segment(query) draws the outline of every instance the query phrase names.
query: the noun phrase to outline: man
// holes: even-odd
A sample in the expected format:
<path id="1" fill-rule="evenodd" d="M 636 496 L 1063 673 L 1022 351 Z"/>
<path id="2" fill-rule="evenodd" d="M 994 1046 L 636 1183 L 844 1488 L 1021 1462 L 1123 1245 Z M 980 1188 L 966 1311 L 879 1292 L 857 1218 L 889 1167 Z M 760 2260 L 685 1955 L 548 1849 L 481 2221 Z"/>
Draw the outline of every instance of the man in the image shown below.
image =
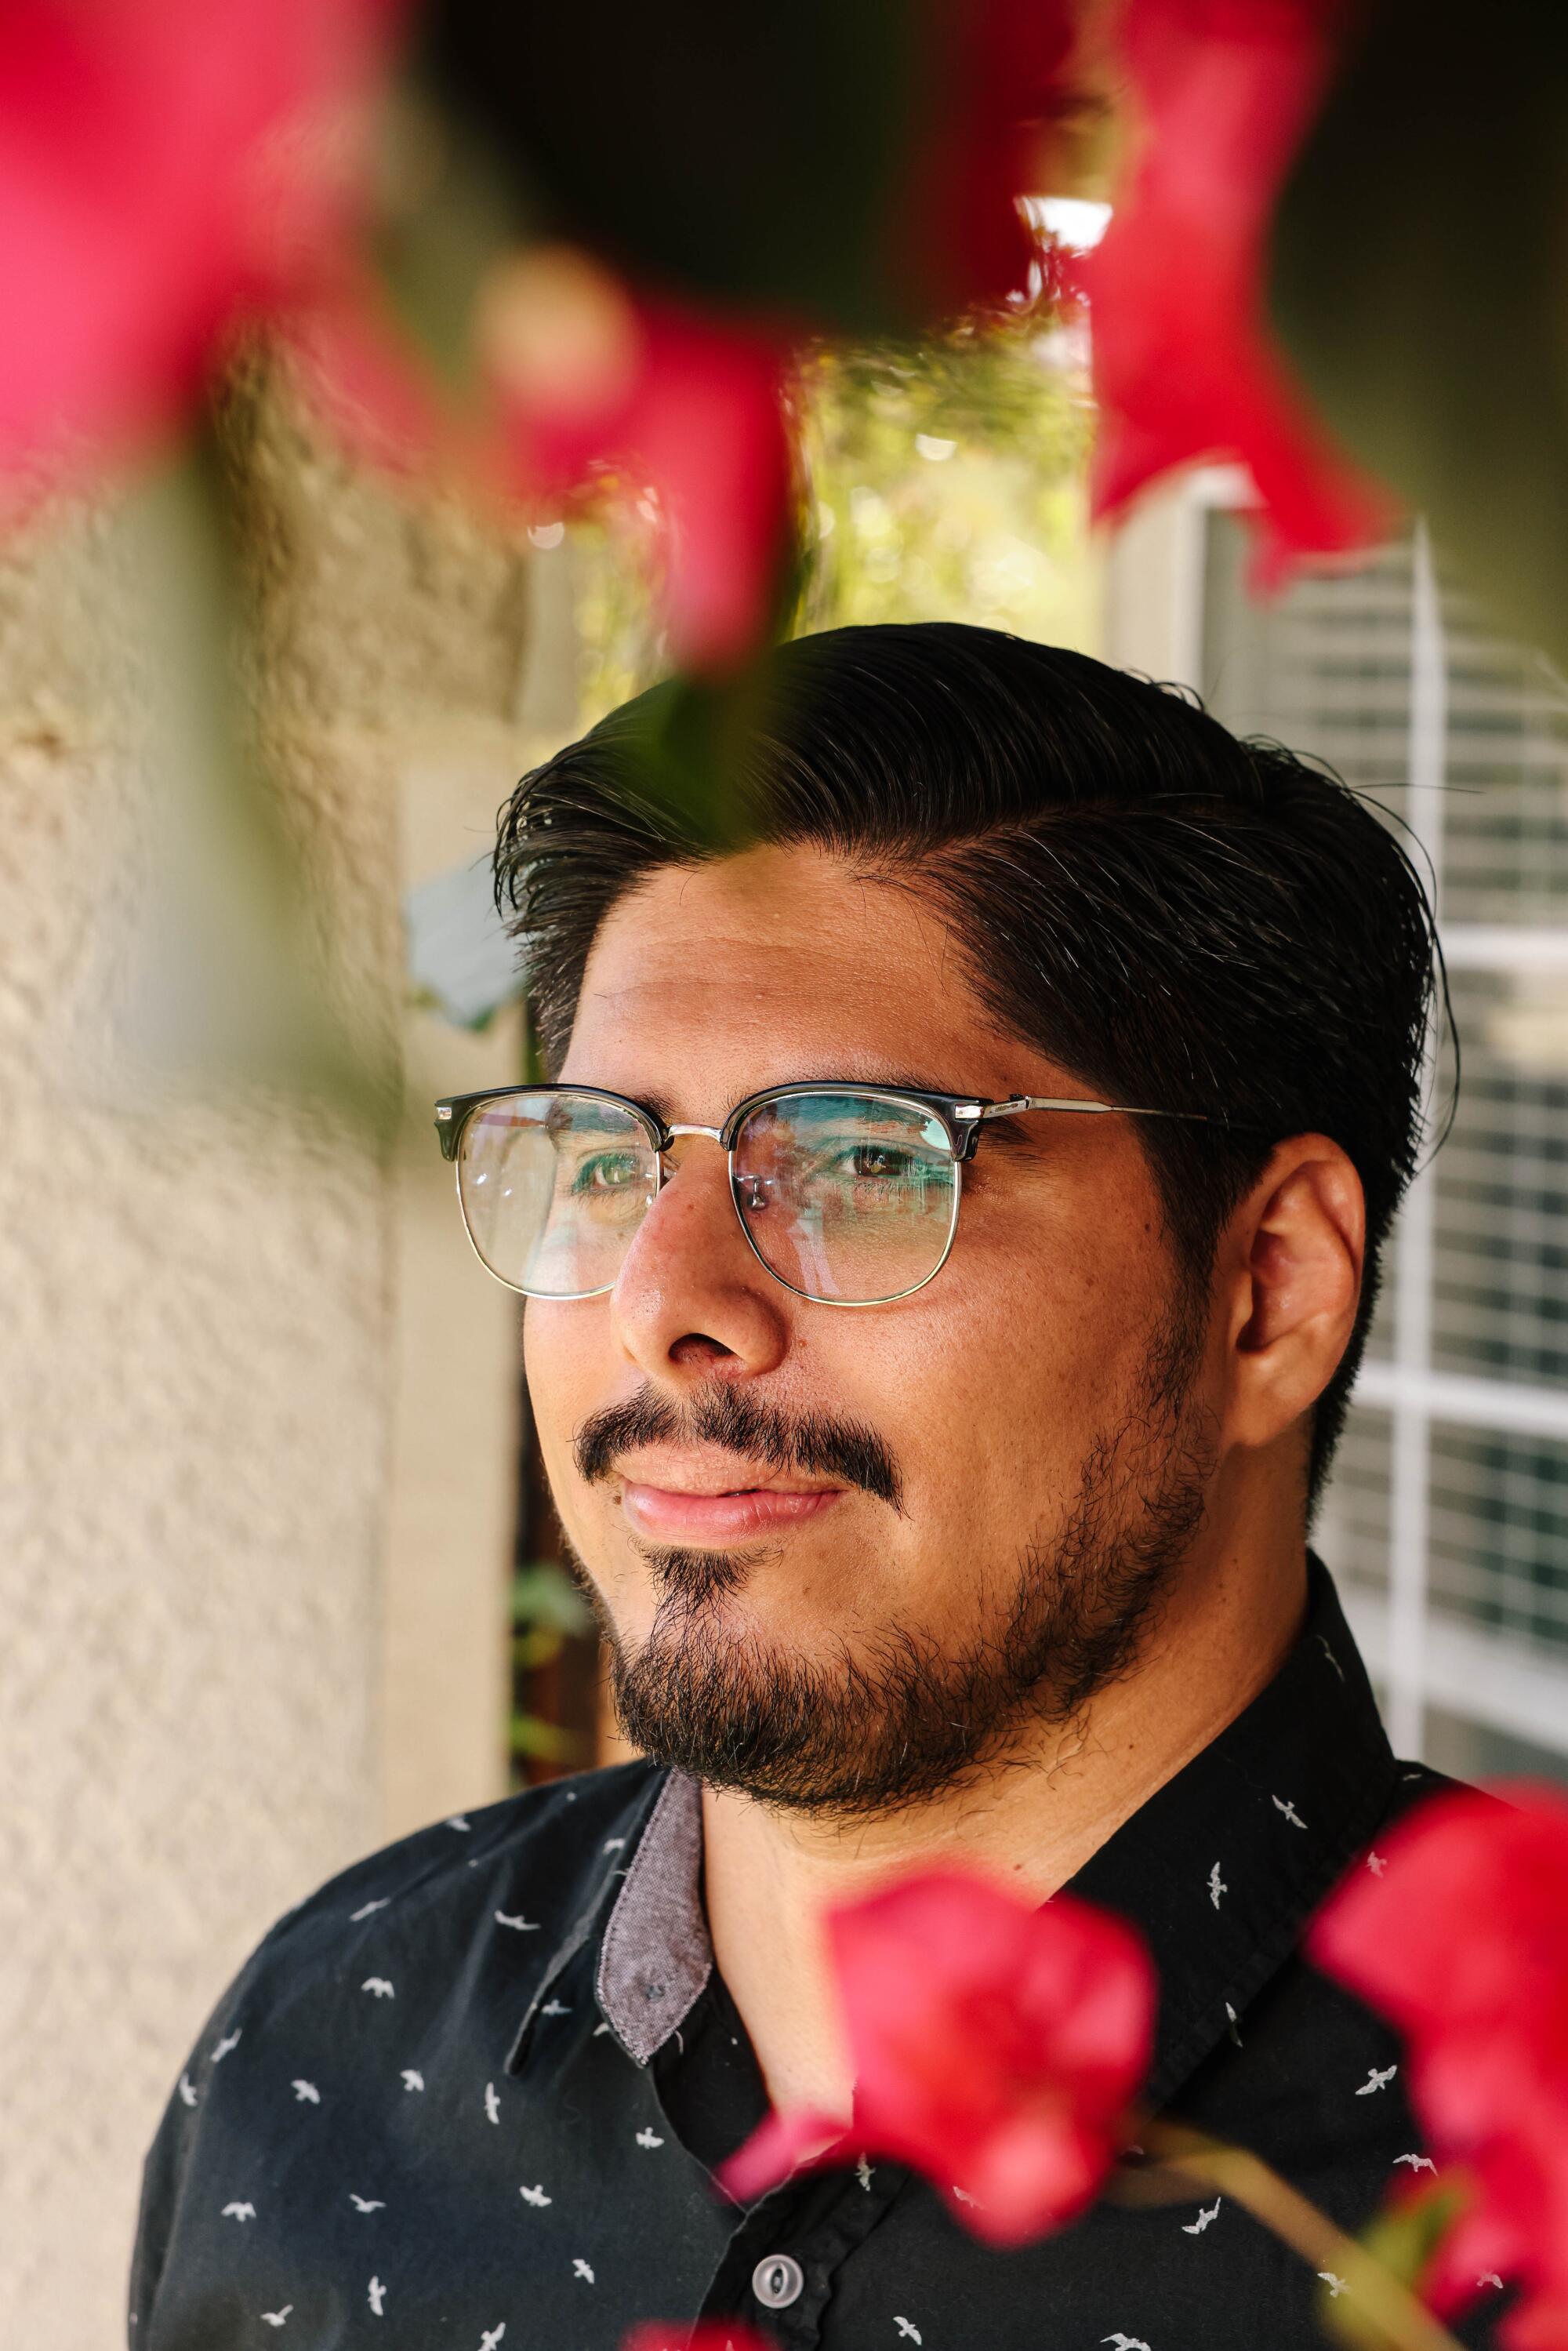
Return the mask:
<path id="1" fill-rule="evenodd" d="M 1067 1884 L 1142 1928 L 1162 1980 L 1151 2103 L 1255 2148 L 1350 2229 L 1425 2160 L 1389 2032 L 1293 1955 L 1308 1915 L 1433 1776 L 1394 1762 L 1330 1581 L 1306 1543 L 1375 1299 L 1378 1252 L 1415 1159 L 1434 954 L 1429 908 L 1395 837 L 1338 784 L 1272 747 L 1241 745 L 1186 701 L 1082 657 L 965 627 L 842 630 L 788 646 L 732 785 L 745 845 L 712 853 L 644 784 L 667 691 L 630 705 L 518 787 L 497 848 L 553 1083 L 438 1106 L 471 1237 L 489 1270 L 526 1294 L 526 1371 L 559 1517 L 602 1617 L 623 1727 L 649 1758 L 452 1820 L 356 1865 L 276 1927 L 213 2017 L 151 2155 L 132 2294 L 141 2351 L 210 2351 L 285 2325 L 304 2344 L 615 2346 L 636 2320 L 743 2319 L 785 2346 L 1295 2346 L 1319 2342 L 1323 2282 L 1235 2205 L 1097 2209 L 1022 2252 L 986 2251 L 923 2182 L 886 2161 L 797 2179 L 743 2210 L 710 2178 L 772 2104 L 847 2112 L 851 2085 L 822 1954 L 823 1908 L 922 1864 L 967 1865 L 1040 1902 Z"/>

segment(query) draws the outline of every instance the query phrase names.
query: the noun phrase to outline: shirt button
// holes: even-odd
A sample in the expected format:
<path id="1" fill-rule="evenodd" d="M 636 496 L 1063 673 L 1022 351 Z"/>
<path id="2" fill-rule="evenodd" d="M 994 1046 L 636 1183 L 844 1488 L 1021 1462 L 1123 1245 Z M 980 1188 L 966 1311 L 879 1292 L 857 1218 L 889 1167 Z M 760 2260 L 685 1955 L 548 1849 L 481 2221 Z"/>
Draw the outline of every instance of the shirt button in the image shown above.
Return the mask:
<path id="1" fill-rule="evenodd" d="M 752 2279 L 753 2291 L 758 2300 L 768 2309 L 782 2309 L 793 2304 L 802 2292 L 805 2281 L 801 2265 L 792 2256 L 779 2254 L 766 2257 L 755 2267 Z"/>

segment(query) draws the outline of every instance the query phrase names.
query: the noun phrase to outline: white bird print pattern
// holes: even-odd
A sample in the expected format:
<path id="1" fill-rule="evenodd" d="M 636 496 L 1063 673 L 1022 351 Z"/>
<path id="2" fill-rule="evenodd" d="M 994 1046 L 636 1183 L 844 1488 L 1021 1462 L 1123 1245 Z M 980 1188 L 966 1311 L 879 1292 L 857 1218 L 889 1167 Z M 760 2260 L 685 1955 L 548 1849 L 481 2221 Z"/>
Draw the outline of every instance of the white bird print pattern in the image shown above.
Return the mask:
<path id="1" fill-rule="evenodd" d="M 639 2292 L 639 2282 L 612 2252 L 604 2298 L 597 2294 L 597 2261 L 570 2250 L 570 2238 L 593 2220 L 594 2199 L 571 2166 L 580 2157 L 565 2153 L 556 2177 L 567 2201 L 553 2217 L 554 2193 L 541 2182 L 517 2183 L 515 2164 L 539 2157 L 555 2168 L 557 2144 L 535 2128 L 532 2092 L 509 2071 L 505 2100 L 497 2079 L 478 2079 L 477 2058 L 511 2050 L 531 1999 L 534 2018 L 552 2022 L 551 2034 L 538 2033 L 542 2066 L 567 2045 L 586 2101 L 591 2092 L 594 2142 L 601 2152 L 604 2190 L 646 2210 L 655 2245 L 674 2241 L 691 2166 L 684 2145 L 674 2147 L 670 2166 L 640 2168 L 635 2154 L 668 2151 L 670 2136 L 650 2119 L 646 2069 L 622 2060 L 621 2044 L 601 2057 L 590 2037 L 625 2035 L 629 2048 L 641 2050 L 642 1997 L 646 1985 L 684 1987 L 684 1979 L 668 1971 L 670 1954 L 658 1943 L 638 1951 L 635 1970 L 623 1970 L 612 2001 L 583 1958 L 555 1963 L 543 1982 L 526 1984 L 493 1936 L 544 1932 L 544 1922 L 528 1919 L 522 1897 L 530 1893 L 551 1910 L 549 1951 L 564 1935 L 561 1890 L 513 1864 L 500 1830 L 487 1815 L 483 1888 L 470 1886 L 465 1866 L 479 1850 L 468 1841 L 461 1851 L 432 1838 L 444 1880 L 454 1888 L 457 1927 L 475 1981 L 497 2008 L 478 2018 L 484 2032 L 459 2033 L 456 2001 L 455 1936 L 439 1927 L 423 1878 L 411 1889 L 404 1867 L 396 1896 L 362 1897 L 352 1915 L 341 1909 L 342 1895 L 319 1906 L 320 1933 L 299 1954 L 310 2003 L 259 1973 L 217 2011 L 219 2020 L 242 2005 L 252 2022 L 243 2030 L 247 2063 L 217 2083 L 197 2075 L 235 2053 L 243 2036 L 239 2026 L 206 2027 L 172 2088 L 171 2147 L 183 2158 L 199 2136 L 205 2169 L 187 2200 L 191 2247 L 224 2278 L 226 2314 L 235 2341 L 258 2346 L 292 2324 L 295 2302 L 258 2308 L 253 2298 L 265 2274 L 279 2284 L 283 2267 L 308 2288 L 313 2276 L 328 2276 L 325 2256 L 335 2252 L 337 2272 L 328 2290 L 351 2334 L 358 2255 L 340 2220 L 344 2199 L 359 2218 L 377 2218 L 395 2202 L 404 2218 L 374 2232 L 394 2269 L 405 2254 L 400 2233 L 415 2223 L 432 2230 L 434 2249 L 448 2265 L 453 2283 L 443 2306 L 451 2351 L 530 2351 L 538 2328 L 551 2340 L 573 2345 L 593 2333 L 592 2314 L 580 2311 L 576 2287 L 586 2284 L 608 2341 L 617 2339 L 622 2296 Z M 1275 1879 L 1300 1878 L 1296 1864 L 1312 1862 L 1269 1825 L 1258 1798 L 1267 1792 L 1277 1818 L 1325 1847 L 1342 1833 L 1333 1813 L 1334 1783 L 1320 1782 L 1298 1759 L 1285 1761 L 1287 1789 L 1293 1779 L 1299 1795 L 1268 1792 L 1277 1761 L 1249 1770 L 1250 1798 L 1238 1799 L 1233 1818 L 1209 1819 L 1208 1829 L 1218 1826 L 1244 1885 L 1242 1906 L 1220 1937 L 1210 1937 L 1189 1907 L 1201 1893 L 1217 1920 L 1231 1892 L 1220 1855 L 1200 1876 L 1203 1827 L 1168 1873 L 1167 1894 L 1198 1967 L 1207 1971 L 1204 2008 L 1212 2042 L 1229 2036 L 1242 2054 L 1238 2007 L 1222 1997 L 1225 1980 L 1252 1986 L 1229 1947 L 1250 1939 L 1248 1916 L 1270 1915 L 1279 1891 Z M 1127 2287 L 1154 2319 L 1163 2340 L 1157 2351 L 1176 2351 L 1159 2310 L 1183 2306 L 1186 2295 L 1215 2290 L 1203 2283 L 1218 2260 L 1222 2277 L 1231 2258 L 1243 2283 L 1250 2275 L 1252 2236 L 1244 2215 L 1227 2221 L 1227 2234 L 1204 2252 L 1181 2255 L 1173 2234 L 1207 2235 L 1225 2212 L 1218 2190 L 1180 2223 L 1179 2202 L 1149 2218 L 1149 2283 L 1171 2289 L 1155 2299 L 1113 2259 L 1088 2283 L 1077 2326 L 1058 2351 L 1156 2351 L 1147 2340 L 1116 2328 L 1097 2339 L 1087 2329 Z M 1328 2128 L 1346 2095 L 1364 2101 L 1405 2088 L 1403 2063 L 1387 2059 L 1387 2041 L 1369 2028 L 1326 2040 L 1311 2069 L 1316 2075 L 1313 2094 Z M 1396 2151 L 1406 2127 L 1416 2127 L 1401 2095 L 1357 2118 L 1364 2158 L 1438 2181 L 1448 2176 L 1427 2153 Z M 446 2244 L 437 2241 L 425 2198 L 406 2191 L 397 2163 L 406 2158 L 414 2164 L 458 2168 L 473 2190 L 471 2219 L 465 2206 Z M 882 2296 L 920 2286 L 908 2269 L 883 2271 L 878 2292 L 873 2260 L 867 2256 L 862 2308 L 872 2326 L 865 2351 L 902 2343 L 907 2351 L 924 2351 L 922 2320 L 887 2311 Z M 361 2277 L 360 2309 L 378 2318 L 378 2332 L 365 2338 L 365 2351 L 398 2341 L 423 2303 L 408 2272 L 394 2281 Z M 471 2227 L 482 2225 L 500 2241 L 523 2235 L 535 2266 L 534 2299 L 527 2313 L 500 2269 L 462 2260 Z M 1248 2068 L 1230 2068 L 1221 2051 L 1218 2062 L 1239 2101 L 1255 2095 L 1266 2101 L 1277 2021 L 1265 1997 L 1249 2008 L 1249 2032 L 1264 2032 Z M 592 1855 L 614 1823 L 586 1810 L 576 1817 L 590 1831 L 579 1863 L 594 1900 L 612 1901 L 625 1855 L 638 1845 L 638 1834 L 608 1839 L 609 1872 L 592 1867 Z M 883 2180 L 883 2201 L 900 2175 L 859 2148 L 840 2178 L 841 2194 L 853 2188 L 869 2199 L 878 2178 Z M 935 2183 L 950 2219 L 970 2223 L 975 2197 L 938 2169 Z M 234 2190 L 214 2214 L 215 2181 L 236 2175 L 261 2179 L 267 2228 L 256 2227 L 261 2211 L 246 2190 Z M 341 2187 L 342 2172 L 363 2168 L 369 2159 L 393 2189 L 391 2200 Z M 1323 2283 L 1323 2299 L 1355 2299 L 1358 2290 L 1329 2267 L 1315 2274 L 1305 2264 L 1309 2280 Z M 367 2025 L 362 2003 L 403 2002 L 402 2027 Z M 344 1941 L 340 1929 L 344 1923 L 371 1923 L 389 1906 L 400 1909 L 400 1920 L 379 1925 L 376 1936 Z M 411 2042 L 432 2050 L 434 2085 L 416 2060 L 392 2064 L 394 2046 Z M 305 2319 L 293 2338 L 298 2351 L 311 2351 L 320 2317 L 308 2291 Z M 447 2040 L 475 2052 L 455 2077 L 442 2067 L 439 2051 Z M 1333 1675 L 1312 1682 L 1309 1651 L 1308 1682 L 1319 1706 L 1331 1708 L 1341 1696 Z M 940 2309 L 931 2304 L 934 2351 L 954 2351 Z M 1380 1852 L 1369 1850 L 1364 1828 L 1354 1850 L 1375 1876 L 1385 1867 Z M 266 2182 L 277 2172 L 295 2182 L 283 2203 L 273 2199 Z M 356 1980 L 351 1970 L 379 1950 L 382 1970 Z M 231 2233 L 210 2226 L 219 2213 L 247 2235 L 244 2248 Z M 514 2301 L 514 2321 L 499 2322 L 492 2315 L 496 2299 Z M 1478 2283 L 1505 2302 L 1505 2282 L 1490 2274 Z M 1301 1802 L 1331 1827 L 1312 1832 L 1298 1807 Z M 281 2070 L 290 2056 L 315 2073 L 288 2077 Z M 659 2021 L 673 2057 L 679 2045 L 666 2016 Z M 314 2107 L 310 2121 L 287 2115 L 289 2103 Z M 515 2193 L 530 2215 L 521 2225 L 507 2199 Z M 633 1896 L 650 1873 L 640 1865 L 632 1871 Z M 474 2126 L 481 2118 L 498 2134 L 494 2147 Z M 1255 2064 L 1261 2065 L 1262 2087 L 1256 2095 L 1248 2087 Z M 519 1907 L 508 1913 L 500 1896 L 509 1885 Z M 264 2138 L 268 2168 L 252 2159 Z M 355 1992 L 361 2001 L 359 2032 L 353 2027 Z M 408 2095 L 422 2095 L 418 2110 L 402 2104 Z M 807 2262 L 811 2252 L 804 2241 L 793 2250 Z M 1228 2022 L 1214 2034 L 1215 2010 Z M 149 2316 L 144 2310 L 141 2323 L 144 2349 Z M 1363 2055 L 1369 2061 L 1359 2083 L 1355 2075 Z M 603 2010 L 588 1986 L 599 1983 Z M 966 2339 L 970 2329 L 960 2320 L 957 2335 Z M 631 1899 L 624 1917 L 636 1917 Z"/>
<path id="2" fill-rule="evenodd" d="M 1321 1633 L 1317 1636 L 1324 1654 L 1334 1669 L 1342 1683 L 1345 1680 L 1343 1669 L 1326 1635 Z"/>
<path id="3" fill-rule="evenodd" d="M 448 1817 L 442 1824 L 457 1832 L 467 1833 L 471 1831 L 471 1823 L 465 1815 L 460 1813 Z"/>

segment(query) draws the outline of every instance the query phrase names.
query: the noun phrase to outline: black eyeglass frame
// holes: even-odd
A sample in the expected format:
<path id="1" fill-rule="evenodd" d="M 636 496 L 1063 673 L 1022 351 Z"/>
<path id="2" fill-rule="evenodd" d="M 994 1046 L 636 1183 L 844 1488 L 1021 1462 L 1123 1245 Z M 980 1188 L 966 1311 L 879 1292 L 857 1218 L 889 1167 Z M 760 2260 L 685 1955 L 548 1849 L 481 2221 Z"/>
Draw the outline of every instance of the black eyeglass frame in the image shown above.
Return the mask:
<path id="1" fill-rule="evenodd" d="M 664 1157 L 678 1136 L 698 1134 L 716 1142 L 726 1154 L 732 1201 L 747 1246 L 772 1280 L 809 1302 L 848 1307 L 887 1305 L 916 1293 L 936 1277 L 947 1261 L 956 1236 L 962 1189 L 962 1168 L 973 1156 L 986 1123 L 1034 1111 L 1178 1120 L 1186 1123 L 1217 1123 L 1207 1113 L 1124 1105 L 1079 1098 L 1014 1096 L 998 1100 L 840 1080 L 799 1081 L 755 1091 L 732 1107 L 719 1127 L 662 1121 L 650 1106 L 605 1088 L 571 1084 L 515 1084 L 442 1098 L 435 1102 L 435 1129 L 444 1158 L 455 1165 L 460 1212 L 470 1243 L 487 1273 L 521 1295 L 533 1295 L 496 1272 L 477 1249 L 464 1201 L 459 1161 L 462 1134 L 471 1115 L 484 1105 L 511 1097 L 548 1095 L 609 1102 L 632 1115 L 643 1129 L 657 1159 L 657 1191 L 667 1180 Z M 886 1298 L 864 1301 L 826 1297 L 799 1290 L 765 1259 L 748 1228 L 736 1191 L 734 1144 L 748 1116 L 766 1104 L 825 1093 L 853 1096 L 936 1117 L 946 1129 L 955 1165 L 953 1204 L 946 1238 L 938 1261 L 921 1280 Z M 610 1293 L 612 1283 L 549 1301 L 568 1303 Z"/>

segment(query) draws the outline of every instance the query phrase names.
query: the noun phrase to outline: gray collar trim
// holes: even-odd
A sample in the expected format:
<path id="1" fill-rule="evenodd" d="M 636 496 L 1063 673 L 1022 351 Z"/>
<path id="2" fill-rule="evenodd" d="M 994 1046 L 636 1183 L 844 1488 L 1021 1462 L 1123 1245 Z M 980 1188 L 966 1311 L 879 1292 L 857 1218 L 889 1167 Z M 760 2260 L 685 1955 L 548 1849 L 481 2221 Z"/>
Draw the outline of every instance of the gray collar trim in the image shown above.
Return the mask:
<path id="1" fill-rule="evenodd" d="M 715 1962 L 701 1896 L 703 1844 L 700 1783 L 672 1770 L 653 1809 L 607 1923 L 596 1980 L 598 2005 L 620 2043 L 639 2064 L 645 2064 L 683 2022 L 708 1981 Z"/>

